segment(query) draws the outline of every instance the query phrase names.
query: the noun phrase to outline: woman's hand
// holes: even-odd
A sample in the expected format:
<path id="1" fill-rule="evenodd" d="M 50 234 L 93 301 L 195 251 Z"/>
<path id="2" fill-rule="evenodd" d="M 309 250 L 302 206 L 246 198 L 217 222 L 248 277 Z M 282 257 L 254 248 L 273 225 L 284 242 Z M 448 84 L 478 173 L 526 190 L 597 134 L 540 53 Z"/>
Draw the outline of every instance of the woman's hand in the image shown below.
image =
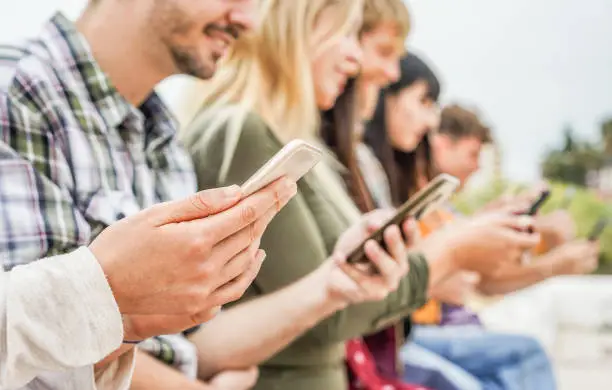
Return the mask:
<path id="1" fill-rule="evenodd" d="M 430 293 L 431 297 L 445 303 L 460 306 L 465 304 L 468 297 L 475 292 L 477 286 L 480 281 L 480 275 L 472 272 L 461 271 L 452 275 L 433 288 Z"/>
<path id="2" fill-rule="evenodd" d="M 546 255 L 554 259 L 551 265 L 554 275 L 577 275 L 588 274 L 594 271 L 598 265 L 598 259 L 600 251 L 600 247 L 599 243 L 585 240 L 576 240 L 564 244 L 554 249 Z"/>
<path id="3" fill-rule="evenodd" d="M 408 259 L 408 248 L 414 233 L 414 222 L 405 222 L 402 229 L 407 240 L 404 239 L 398 226 L 391 226 L 384 231 L 384 242 L 387 250 L 382 249 L 381 245 L 372 240 L 367 241 L 364 246 L 364 251 L 370 264 L 347 264 L 345 253 L 349 253 L 359 245 L 371 234 L 382 226 L 394 212 L 390 211 L 378 211 L 366 215 L 361 223 L 348 230 L 340 239 L 336 247 L 336 253 L 320 270 L 325 276 L 325 286 L 328 297 L 346 305 L 370 301 L 378 301 L 386 298 L 388 294 L 396 290 L 401 280 L 405 277 L 409 270 Z M 372 272 L 373 268 L 377 272 Z"/>
<path id="4" fill-rule="evenodd" d="M 527 228 L 533 224 L 533 219 L 525 216 L 519 216 L 495 212 L 497 213 L 486 213 L 448 225 L 446 229 L 431 234 L 421 243 L 420 248 L 429 260 L 433 262 L 441 258 L 450 259 L 454 269 L 459 269 L 476 272 L 485 275 L 493 275 L 506 265 L 520 262 L 523 253 L 537 245 L 540 238 L 539 234 L 527 233 Z"/>

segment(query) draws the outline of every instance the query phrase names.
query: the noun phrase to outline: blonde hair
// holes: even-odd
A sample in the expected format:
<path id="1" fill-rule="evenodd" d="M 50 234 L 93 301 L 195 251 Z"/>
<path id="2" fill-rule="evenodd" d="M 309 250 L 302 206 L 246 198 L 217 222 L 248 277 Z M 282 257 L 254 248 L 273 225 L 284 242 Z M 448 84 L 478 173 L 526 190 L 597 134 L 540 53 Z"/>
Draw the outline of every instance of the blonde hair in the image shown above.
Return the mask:
<path id="1" fill-rule="evenodd" d="M 260 5 L 260 27 L 256 32 L 241 37 L 224 61 L 211 81 L 202 103 L 203 109 L 198 115 L 198 120 L 208 124 L 206 129 L 194 129 L 194 131 L 203 131 L 201 142 L 205 142 L 223 127 L 225 132 L 224 158 L 219 171 L 219 180 L 223 181 L 229 170 L 248 113 L 253 112 L 263 119 L 281 141 L 285 142 L 299 138 L 317 142 L 320 120 L 320 112 L 316 103 L 314 80 L 311 68 L 311 60 L 315 52 L 333 43 L 336 38 L 344 36 L 360 25 L 363 9 L 363 0 L 261 0 Z M 337 197 L 345 193 L 342 180 L 334 169 L 325 164 L 319 164 L 313 171 L 326 196 L 332 193 Z M 335 22 L 322 36 L 326 37 L 323 42 L 313 42 L 315 27 L 322 12 L 331 7 L 337 7 Z M 352 222 L 359 218 L 359 212 L 346 194 L 346 202 L 339 202 L 339 211 Z"/>
<path id="2" fill-rule="evenodd" d="M 260 116 L 273 130 L 279 138 L 285 142 L 296 138 L 311 139 L 316 136 L 320 115 L 316 102 L 311 64 L 314 49 L 312 40 L 316 23 L 322 11 L 330 7 L 338 7 L 336 26 L 332 26 L 323 45 L 331 43 L 336 37 L 347 33 L 354 23 L 360 21 L 363 10 L 363 0 L 261 0 L 260 5 L 261 22 L 256 32 L 241 37 L 222 64 L 210 84 L 203 101 L 204 110 L 214 115 L 217 120 L 220 114 L 234 127 L 241 127 L 247 112 L 253 112 Z M 234 109 L 227 110 L 228 104 Z"/>
<path id="3" fill-rule="evenodd" d="M 403 0 L 365 0 L 364 9 L 364 24 L 363 22 L 362 32 L 367 32 L 386 22 L 390 22 L 396 25 L 403 41 L 408 37 L 411 27 L 410 15 L 407 7 Z"/>

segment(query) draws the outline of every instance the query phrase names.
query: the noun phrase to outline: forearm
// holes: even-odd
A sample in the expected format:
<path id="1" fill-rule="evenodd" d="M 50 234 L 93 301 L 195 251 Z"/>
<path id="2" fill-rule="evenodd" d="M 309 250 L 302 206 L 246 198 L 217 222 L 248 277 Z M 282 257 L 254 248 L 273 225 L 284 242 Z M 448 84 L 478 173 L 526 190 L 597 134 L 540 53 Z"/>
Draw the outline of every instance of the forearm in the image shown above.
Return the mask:
<path id="1" fill-rule="evenodd" d="M 427 296 L 427 289 L 429 269 L 426 259 L 422 255 L 413 254 L 409 256 L 410 267 L 409 272 L 401 281 L 397 289 L 389 294 L 384 300 L 351 305 L 346 308 L 335 313 L 307 331 L 300 342 L 307 344 L 320 345 L 340 343 L 351 339 L 375 332 L 398 322 L 425 304 Z"/>
<path id="2" fill-rule="evenodd" d="M 480 292 L 486 295 L 497 295 L 506 294 L 529 287 L 558 274 L 556 267 L 557 257 L 557 253 L 551 253 L 534 258 L 530 265 L 520 265 L 510 267 L 494 276 L 484 277 L 479 284 L 479 288 Z"/>
<path id="3" fill-rule="evenodd" d="M 165 390 L 170 389 L 193 390 L 207 390 L 211 388 L 203 383 L 191 380 L 178 371 L 152 357 L 145 352 L 137 350 L 137 358 L 132 380 L 131 390 Z"/>
<path id="4" fill-rule="evenodd" d="M 429 268 L 428 291 L 433 291 L 439 284 L 458 271 L 459 269 L 455 260 L 455 251 L 453 245 L 449 243 L 442 243 L 435 241 L 429 241 L 426 239 L 418 248 L 424 255 L 427 260 Z"/>
<path id="5" fill-rule="evenodd" d="M 200 378 L 207 379 L 221 371 L 247 368 L 261 363 L 282 349 L 306 331 L 328 316 L 344 307 L 344 303 L 329 298 L 322 287 L 327 282 L 323 279 L 328 275 L 317 270 L 299 281 L 275 292 L 235 306 L 222 312 L 204 326 L 190 338 L 196 345 L 199 357 L 198 372 Z"/>
<path id="6" fill-rule="evenodd" d="M 18 267 L 3 275 L 4 296 L 0 305 L 0 326 L 2 333 L 0 364 L 0 384 L 13 387 L 26 383 L 42 371 L 62 371 L 90 365 L 107 355 L 120 345 L 122 337 L 122 321 L 107 282 L 95 259 L 85 248 L 67 255 L 45 259 L 22 267 Z"/>

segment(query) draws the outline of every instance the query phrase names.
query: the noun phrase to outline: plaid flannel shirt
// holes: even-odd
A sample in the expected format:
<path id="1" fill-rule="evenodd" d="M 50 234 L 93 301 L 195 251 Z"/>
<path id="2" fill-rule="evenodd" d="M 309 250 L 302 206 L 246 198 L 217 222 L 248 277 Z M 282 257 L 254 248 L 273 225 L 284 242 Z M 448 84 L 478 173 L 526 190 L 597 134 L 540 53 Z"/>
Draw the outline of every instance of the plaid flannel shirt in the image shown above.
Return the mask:
<path id="1" fill-rule="evenodd" d="M 138 109 L 120 95 L 94 59 L 86 40 L 64 16 L 57 14 L 47 23 L 38 39 L 30 41 L 24 46 L 0 46 L 0 81 L 7 81 L 0 88 L 0 261 L 7 271 L 15 266 L 69 251 L 88 244 L 103 229 L 114 222 L 156 203 L 186 197 L 197 189 L 191 159 L 175 140 L 176 125 L 169 111 L 154 92 Z M 144 348 L 157 357 L 178 368 L 196 364 L 197 360 L 188 340 L 169 337 L 167 342 L 162 337 L 143 344 Z M 193 373 L 193 367 L 183 371 Z"/>

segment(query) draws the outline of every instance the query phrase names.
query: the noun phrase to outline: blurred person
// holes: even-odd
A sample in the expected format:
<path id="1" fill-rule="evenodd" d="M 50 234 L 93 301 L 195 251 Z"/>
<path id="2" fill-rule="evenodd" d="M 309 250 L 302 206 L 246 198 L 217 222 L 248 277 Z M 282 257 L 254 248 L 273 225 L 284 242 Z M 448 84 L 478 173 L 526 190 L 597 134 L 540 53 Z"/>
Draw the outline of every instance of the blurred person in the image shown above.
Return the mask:
<path id="1" fill-rule="evenodd" d="M 206 79 L 215 73 L 218 60 L 238 37 L 253 27 L 256 17 L 255 0 L 241 0 L 229 2 L 213 0 L 190 4 L 171 0 L 153 2 L 145 1 L 91 0 L 76 24 L 58 13 L 47 23 L 38 37 L 22 46 L 2 47 L 3 65 L 11 75 L 0 96 L 0 171 L 1 185 L 0 249 L 5 270 L 43 258 L 64 254 L 89 243 L 108 226 L 153 204 L 187 197 L 197 190 L 191 159 L 175 139 L 176 126 L 168 110 L 152 89 L 167 76 L 180 73 Z M 149 316 L 168 296 L 153 295 L 143 298 L 148 307 L 129 306 L 121 311 L 135 335 L 151 336 L 164 329 L 178 332 L 207 319 L 214 308 L 240 295 L 266 256 L 259 248 L 260 237 L 267 224 L 295 193 L 295 184 L 283 179 L 240 203 L 224 201 L 204 202 L 207 198 L 191 197 L 195 205 L 214 214 L 202 220 L 196 241 L 202 246 L 193 248 L 209 273 L 209 280 L 192 293 L 189 306 L 175 302 L 176 314 L 191 314 L 186 318 Z M 196 349 L 179 333 L 150 339 L 139 346 L 193 378 L 197 369 Z M 127 352 L 121 373 L 131 372 L 133 347 L 141 338 L 125 340 L 121 348 L 97 365 L 98 369 Z M 45 373 L 38 376 L 28 387 L 67 388 L 67 378 Z M 104 244 L 118 248 L 134 244 L 144 252 L 151 243 L 140 237 L 129 239 L 127 234 L 120 241 Z M 129 275 L 145 272 L 139 268 L 118 276 L 118 282 L 111 286 L 117 296 L 130 288 Z M 206 385 L 193 382 L 187 376 L 179 388 L 201 388 Z M 162 365 L 155 373 L 176 371 Z M 81 389 L 92 388 L 92 382 L 75 387 Z M 181 220 L 181 213 L 165 217 Z M 222 373 L 224 383 L 233 373 Z M 234 224 L 237 215 L 246 223 Z M 194 308 L 201 310 L 203 314 L 193 315 Z M 220 388 L 214 378 L 210 386 Z M 175 250 L 190 250 L 190 245 Z M 242 379 L 244 372 L 236 373 Z"/>
<path id="2" fill-rule="evenodd" d="M 368 254 L 373 262 L 389 263 L 389 274 L 400 278 L 390 280 L 397 289 L 380 302 L 357 306 L 344 294 L 331 294 L 342 299 L 329 300 L 329 290 L 340 290 L 335 286 L 336 265 L 328 259 L 337 248 L 351 249 L 366 235 L 361 214 L 352 202 L 339 175 L 344 169 L 331 156 L 300 181 L 298 195 L 268 228 L 262 239 L 262 246 L 267 252 L 267 260 L 254 284 L 240 302 L 232 306 L 192 336 L 196 344 L 208 345 L 200 360 L 201 376 L 206 376 L 209 357 L 226 354 L 227 361 L 238 358 L 245 364 L 267 359 L 260 368 L 260 377 L 255 388 L 315 388 L 338 389 L 346 387 L 346 375 L 341 365 L 344 354 L 344 341 L 379 328 L 407 314 L 422 303 L 427 285 L 444 278 L 449 269 L 474 267 L 495 269 L 496 264 L 474 263 L 467 257 L 437 257 L 430 263 L 421 255 L 406 256 L 399 247 L 387 255 L 380 251 L 380 260 L 373 259 L 375 245 Z M 358 69 L 360 53 L 358 37 L 363 4 L 352 1 L 330 2 L 325 0 L 284 2 L 276 0 L 263 3 L 265 11 L 261 30 L 240 42 L 228 56 L 221 70 L 213 80 L 202 110 L 184 134 L 184 142 L 192 152 L 201 188 L 245 181 L 262 164 L 282 148 L 291 139 L 300 138 L 316 142 L 320 124 L 320 111 L 330 109 Z M 226 342 L 212 328 L 226 329 L 246 322 L 257 337 L 247 336 L 240 338 L 242 351 L 224 349 Z M 322 299 L 316 305 L 296 304 L 313 298 Z M 516 219 L 509 217 L 503 223 L 514 224 Z M 209 168 L 216 165 L 223 167 L 220 172 Z M 306 21 L 306 29 L 297 29 Z M 366 220 L 378 213 L 365 215 Z M 406 259 L 411 263 L 408 274 Z M 220 348 L 209 347 L 216 342 Z M 351 114 L 344 117 L 350 123 Z M 224 328 L 219 325 L 225 317 Z"/>
<path id="3" fill-rule="evenodd" d="M 457 178 L 463 187 L 468 180 L 480 167 L 480 157 L 483 146 L 493 143 L 490 129 L 483 124 L 476 113 L 455 104 L 446 106 L 442 111 L 439 126 L 431 137 L 431 147 L 435 168 L 441 172 L 447 173 Z"/>
<path id="4" fill-rule="evenodd" d="M 599 249 L 598 244 L 575 239 L 575 223 L 564 209 L 545 215 L 538 215 L 535 219 L 534 228 L 540 233 L 543 245 L 538 246 L 539 256 L 534 259 L 528 265 L 511 267 L 493 277 L 484 278 L 479 281 L 479 290 L 486 294 L 506 294 L 527 287 L 551 277 L 577 273 L 590 273 L 596 268 Z M 479 159 L 481 150 L 484 145 L 492 142 L 491 130 L 482 123 L 476 112 L 458 105 L 449 105 L 442 110 L 440 126 L 432 137 L 431 148 L 435 169 L 459 178 L 463 186 L 471 175 L 479 169 Z M 543 187 L 539 186 L 521 196 L 506 200 L 500 207 L 512 207 L 525 210 L 541 193 Z"/>
<path id="5" fill-rule="evenodd" d="M 214 79 L 203 109 L 185 133 L 184 140 L 192 151 L 201 188 L 242 181 L 251 175 L 254 168 L 267 160 L 291 139 L 300 138 L 316 142 L 320 126 L 319 113 L 331 108 L 357 71 L 361 54 L 358 38 L 361 10 L 355 1 L 337 2 L 300 0 L 291 3 L 271 1 L 262 31 L 231 53 L 218 76 Z M 304 329 L 294 325 L 285 332 L 270 332 L 285 321 L 286 313 L 307 310 L 296 303 L 299 280 L 323 274 L 329 257 L 343 232 L 363 232 L 361 214 L 352 202 L 340 174 L 356 174 L 355 165 L 342 167 L 331 155 L 299 183 L 299 194 L 278 217 L 263 236 L 262 245 L 268 254 L 267 260 L 252 288 L 239 303 L 226 310 L 226 316 L 264 299 L 280 288 L 285 288 L 286 301 L 245 317 L 258 317 L 262 329 L 254 332 L 259 336 L 259 350 L 267 350 L 272 343 L 267 337 L 278 339 L 278 334 L 287 335 L 288 346 L 263 363 L 257 388 L 315 388 L 338 389 L 347 387 L 346 373 L 341 368 L 345 341 L 383 327 L 409 313 L 422 302 L 427 285 L 443 279 L 448 269 L 481 266 L 462 258 L 429 260 L 415 253 L 409 257 L 410 272 L 398 281 L 398 289 L 381 302 L 353 306 L 347 301 L 331 313 L 313 312 Z M 355 123 L 358 117 L 347 110 L 332 126 Z M 300 26 L 303 20 L 309 21 L 307 32 L 285 26 Z M 320 283 L 309 291 L 317 297 L 326 283 Z M 208 168 L 212 164 L 220 164 L 226 168 L 219 173 Z M 406 257 L 393 255 L 399 263 L 405 263 Z M 207 331 L 211 322 L 198 333 Z M 301 338 L 293 339 L 305 331 Z"/>
<path id="6" fill-rule="evenodd" d="M 363 53 L 361 69 L 357 82 L 357 111 L 359 119 L 355 125 L 337 130 L 346 133 L 351 129 L 358 134 L 357 139 L 363 135 L 363 122 L 371 118 L 377 103 L 380 90 L 399 78 L 399 60 L 405 51 L 405 42 L 410 32 L 411 26 L 410 14 L 404 1 L 398 0 L 366 0 L 360 42 Z M 397 378 L 397 348 L 402 344 L 397 335 L 404 332 L 396 325 L 381 330 L 362 339 L 355 339 L 347 342 L 347 360 L 352 388 L 356 388 L 366 382 L 371 386 L 377 378 L 382 385 L 386 381 L 380 377 L 385 376 L 387 381 Z M 368 210 L 374 205 L 370 194 L 364 189 L 359 192 L 355 185 L 365 186 L 359 181 L 352 186 L 353 199 L 361 210 Z M 344 144 L 344 151 L 336 150 L 345 167 L 355 163 L 354 169 L 359 170 L 358 164 L 354 161 Z M 361 143 L 357 143 L 354 150 L 355 155 L 368 154 L 370 161 L 376 161 L 370 150 Z M 354 363 L 362 356 L 367 356 L 373 361 L 368 364 Z M 391 204 L 377 204 L 381 207 L 391 207 Z M 349 144 L 352 145 L 353 136 L 348 136 Z M 366 370 L 369 366 L 373 367 L 372 371 Z M 384 186 L 379 188 L 385 192 Z M 331 141 L 341 144 L 341 141 Z M 440 377 L 441 382 L 445 379 Z"/>
<path id="7" fill-rule="evenodd" d="M 396 292 L 378 295 L 382 302 L 359 305 L 345 293 L 338 294 L 342 272 L 329 258 L 337 249 L 352 250 L 366 235 L 363 226 L 370 216 L 363 218 L 347 196 L 333 160 L 322 162 L 300 181 L 298 195 L 263 237 L 262 244 L 268 255 L 260 276 L 241 302 L 232 306 L 216 319 L 233 316 L 233 325 L 249 323 L 249 329 L 257 338 L 248 335 L 243 343 L 251 347 L 239 355 L 259 356 L 261 374 L 255 389 L 283 388 L 310 389 L 315 388 L 346 389 L 346 378 L 341 365 L 344 353 L 343 342 L 354 335 L 365 333 L 387 317 L 409 310 L 422 301 L 427 281 L 427 267 L 419 255 L 408 256 L 398 230 L 393 228 L 386 233 L 396 240 L 388 244 L 390 251 L 386 255 L 376 244 L 368 249 L 368 256 L 376 263 L 376 251 L 388 265 Z M 349 80 L 358 71 L 361 54 L 358 39 L 364 4 L 360 1 L 301 0 L 289 2 L 274 0 L 265 3 L 266 11 L 261 30 L 238 45 L 229 55 L 223 69 L 213 81 L 200 113 L 185 133 L 185 142 L 192 152 L 201 189 L 221 183 L 242 182 L 291 139 L 300 138 L 316 142 L 320 111 L 331 108 Z M 197 344 L 209 329 L 208 325 L 193 336 Z M 208 168 L 216 162 L 227 169 L 214 173 Z M 362 290 L 367 284 L 355 285 Z M 411 271 L 407 274 L 409 260 Z M 260 309 L 253 310 L 261 302 Z"/>
<path id="8" fill-rule="evenodd" d="M 358 95 L 359 117 L 364 120 L 371 118 L 375 108 L 380 90 L 398 79 L 400 73 L 399 66 L 399 60 L 405 52 L 405 42 L 410 32 L 411 24 L 409 12 L 404 0 L 365 0 L 364 19 L 360 36 L 360 41 L 363 54 L 362 64 L 358 82 Z"/>
<path id="9" fill-rule="evenodd" d="M 401 62 L 401 78 L 382 94 L 372 122 L 368 124 L 365 135 L 366 141 L 379 158 L 390 184 L 390 198 L 386 201 L 398 205 L 403 203 L 410 194 L 425 184 L 435 173 L 429 149 L 429 131 L 436 128 L 439 122 L 435 107 L 439 86 L 436 78 L 427 65 L 417 57 L 409 54 Z M 447 376 L 457 388 L 468 389 L 486 388 L 509 372 L 526 375 L 521 382 L 507 376 L 507 382 L 514 385 L 528 381 L 550 388 L 549 375 L 545 368 L 549 364 L 546 357 L 541 361 L 541 354 L 531 352 L 538 347 L 536 341 L 518 335 L 512 340 L 527 353 L 521 363 L 513 359 L 504 359 L 483 358 L 483 338 L 472 336 L 486 333 L 463 330 L 478 328 L 478 321 L 471 327 L 449 327 L 442 348 L 430 341 L 429 335 L 418 327 L 412 334 L 414 342 L 408 343 L 402 351 L 402 357 L 406 364 L 405 379 L 429 385 L 427 377 L 421 377 L 424 368 L 436 368 L 446 371 L 449 363 L 455 367 Z M 517 261 L 523 251 L 535 245 L 537 238 L 494 223 L 499 214 L 488 213 L 465 221 L 453 223 L 442 231 L 431 233 L 422 243 L 440 243 L 439 237 L 459 239 L 457 246 L 453 248 L 457 255 L 479 257 L 484 261 L 499 257 L 501 252 L 509 259 L 503 264 L 511 264 Z M 373 172 L 368 173 L 369 188 L 376 188 L 384 177 Z M 430 289 L 432 295 L 449 283 L 450 278 Z M 473 352 L 468 359 L 462 360 L 463 356 L 456 356 L 459 350 Z M 435 359 L 430 355 L 425 359 L 419 357 L 423 352 L 423 347 L 435 355 Z M 521 370 L 522 363 L 531 364 L 530 371 Z M 466 346 L 460 349 L 451 346 L 453 342 Z M 483 277 L 493 274 L 481 271 Z M 507 357 L 517 356 L 511 350 Z M 459 333 L 471 336 L 458 337 Z M 537 368 L 543 371 L 537 376 Z M 479 278 L 472 278 L 472 284 Z M 493 343 L 486 346 L 490 350 Z M 479 372 L 475 367 L 483 368 Z"/>

